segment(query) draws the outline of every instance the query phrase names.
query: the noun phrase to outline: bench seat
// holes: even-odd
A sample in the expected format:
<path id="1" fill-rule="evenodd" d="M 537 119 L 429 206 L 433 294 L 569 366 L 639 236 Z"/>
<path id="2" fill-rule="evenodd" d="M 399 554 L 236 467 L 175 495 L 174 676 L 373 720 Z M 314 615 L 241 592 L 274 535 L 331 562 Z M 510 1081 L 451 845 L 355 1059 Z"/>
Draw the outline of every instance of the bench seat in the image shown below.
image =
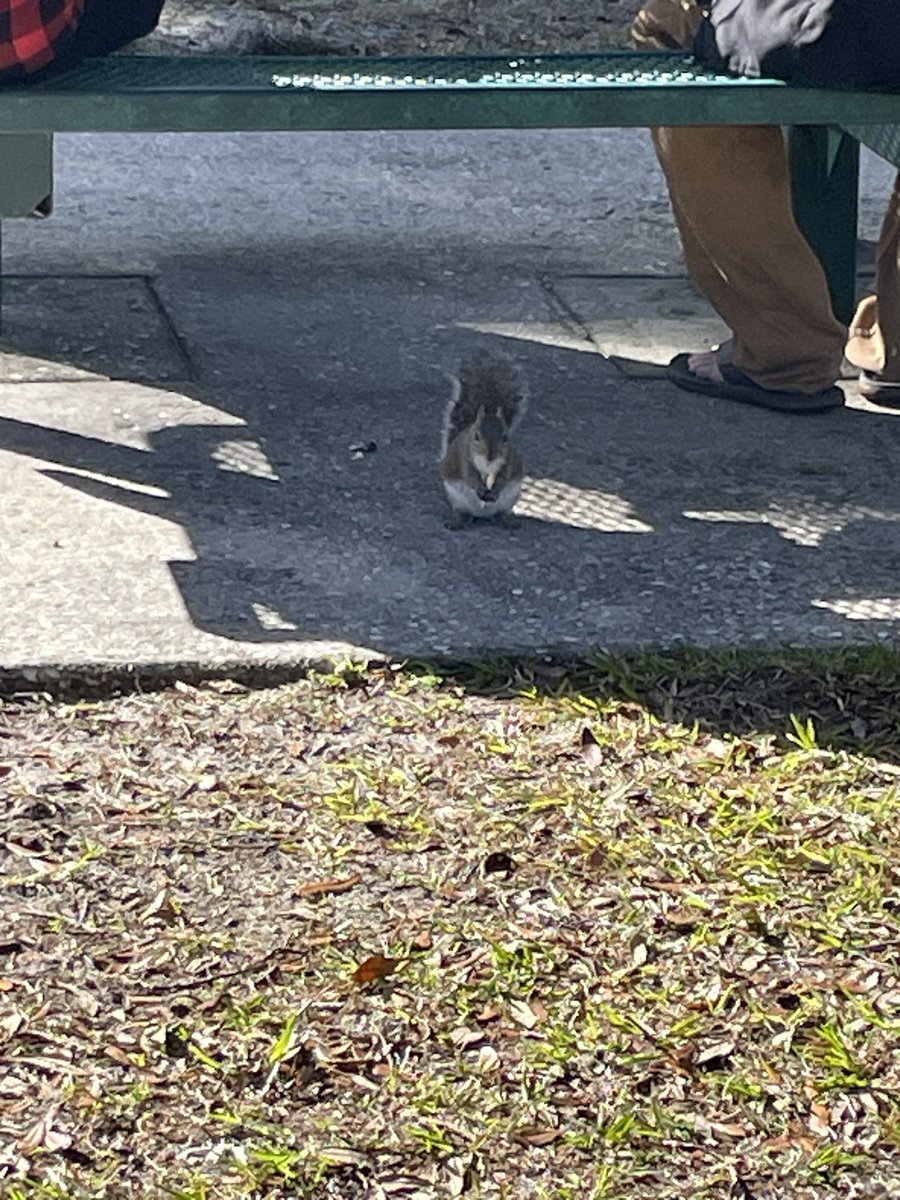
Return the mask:
<path id="1" fill-rule="evenodd" d="M 845 321 L 852 311 L 855 295 L 855 253 L 859 138 L 900 165 L 900 93 L 810 89 L 770 80 L 735 78 L 704 71 L 684 52 L 613 51 L 593 54 L 445 57 L 358 58 L 155 56 L 120 55 L 86 62 L 80 68 L 43 84 L 0 88 L 0 219 L 28 214 L 52 188 L 52 135 L 77 132 L 296 131 L 644 127 L 658 125 L 763 124 L 789 126 L 795 203 L 798 221 L 826 267 L 836 313 Z"/>
<path id="2" fill-rule="evenodd" d="M 41 86 L 0 89 L 0 131 L 170 131 L 305 130 L 645 126 L 660 124 L 900 125 L 900 94 L 798 88 L 775 81 L 735 78 L 702 71 L 685 52 L 650 53 L 622 51 L 590 54 L 369 59 L 249 57 L 245 58 L 118 56 L 93 61 Z"/>

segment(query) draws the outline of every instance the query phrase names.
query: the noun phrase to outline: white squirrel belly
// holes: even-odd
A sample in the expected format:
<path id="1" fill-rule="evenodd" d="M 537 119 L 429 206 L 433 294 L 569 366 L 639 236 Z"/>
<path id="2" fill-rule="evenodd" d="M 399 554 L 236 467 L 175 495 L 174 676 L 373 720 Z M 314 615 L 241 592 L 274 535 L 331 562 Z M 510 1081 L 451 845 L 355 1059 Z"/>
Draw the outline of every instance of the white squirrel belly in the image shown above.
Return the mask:
<path id="1" fill-rule="evenodd" d="M 495 500 L 487 502 L 480 499 L 475 489 L 463 482 L 444 480 L 444 486 L 449 502 L 454 511 L 466 514 L 478 518 L 489 518 L 509 511 L 518 500 L 521 490 L 521 482 L 512 481 L 505 485 Z"/>

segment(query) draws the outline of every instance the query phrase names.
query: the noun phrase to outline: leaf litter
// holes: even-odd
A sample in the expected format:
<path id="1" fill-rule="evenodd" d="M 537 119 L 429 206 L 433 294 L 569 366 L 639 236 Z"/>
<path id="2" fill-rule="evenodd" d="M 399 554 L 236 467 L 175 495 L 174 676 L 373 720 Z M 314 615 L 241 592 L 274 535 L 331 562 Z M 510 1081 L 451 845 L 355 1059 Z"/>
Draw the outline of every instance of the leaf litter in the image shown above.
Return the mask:
<path id="1" fill-rule="evenodd" d="M 66 703 L 17 696 L 0 705 L 3 805 L 0 964 L 0 1195 L 16 1200 L 142 1197 L 453 1196 L 673 1200 L 677 1197 L 896 1198 L 900 1176 L 900 804 L 894 739 L 867 693 L 867 730 L 880 729 L 880 754 L 827 748 L 827 730 L 784 712 L 759 733 L 742 721 L 712 733 L 594 684 L 597 670 L 448 677 L 378 665 L 264 690 L 183 685 L 161 693 Z"/>

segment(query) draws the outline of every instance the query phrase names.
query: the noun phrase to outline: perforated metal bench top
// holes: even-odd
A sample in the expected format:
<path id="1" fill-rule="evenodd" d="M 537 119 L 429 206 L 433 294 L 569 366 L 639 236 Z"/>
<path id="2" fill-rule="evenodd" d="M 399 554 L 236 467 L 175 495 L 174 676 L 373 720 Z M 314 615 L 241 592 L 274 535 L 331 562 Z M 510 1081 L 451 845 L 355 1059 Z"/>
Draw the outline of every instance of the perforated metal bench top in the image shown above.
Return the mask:
<path id="1" fill-rule="evenodd" d="M 491 128 L 638 126 L 657 124 L 900 124 L 900 94 L 822 91 L 787 86 L 774 81 L 738 79 L 703 72 L 683 53 L 610 52 L 596 55 L 494 56 L 467 58 L 164 58 L 123 56 L 91 61 L 77 70 L 40 86 L 0 89 L 0 132 L 156 130 Z"/>

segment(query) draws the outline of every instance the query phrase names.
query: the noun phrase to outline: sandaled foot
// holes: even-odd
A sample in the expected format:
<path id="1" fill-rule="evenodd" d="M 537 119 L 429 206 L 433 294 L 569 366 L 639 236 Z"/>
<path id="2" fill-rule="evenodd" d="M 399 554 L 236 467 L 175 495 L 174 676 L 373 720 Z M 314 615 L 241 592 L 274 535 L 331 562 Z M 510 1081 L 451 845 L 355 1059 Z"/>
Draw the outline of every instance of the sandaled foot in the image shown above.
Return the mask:
<path id="1" fill-rule="evenodd" d="M 714 351 L 693 355 L 679 354 L 670 363 L 667 370 L 667 378 L 682 389 L 704 395 L 731 400 L 776 411 L 796 413 L 814 413 L 827 411 L 844 405 L 843 391 L 834 386 L 813 394 L 766 389 L 759 386 L 743 372 Z"/>
<path id="2" fill-rule="evenodd" d="M 859 374 L 858 389 L 860 395 L 871 402 L 890 407 L 900 407 L 900 381 L 891 381 L 880 378 L 877 374 L 861 370 Z"/>

